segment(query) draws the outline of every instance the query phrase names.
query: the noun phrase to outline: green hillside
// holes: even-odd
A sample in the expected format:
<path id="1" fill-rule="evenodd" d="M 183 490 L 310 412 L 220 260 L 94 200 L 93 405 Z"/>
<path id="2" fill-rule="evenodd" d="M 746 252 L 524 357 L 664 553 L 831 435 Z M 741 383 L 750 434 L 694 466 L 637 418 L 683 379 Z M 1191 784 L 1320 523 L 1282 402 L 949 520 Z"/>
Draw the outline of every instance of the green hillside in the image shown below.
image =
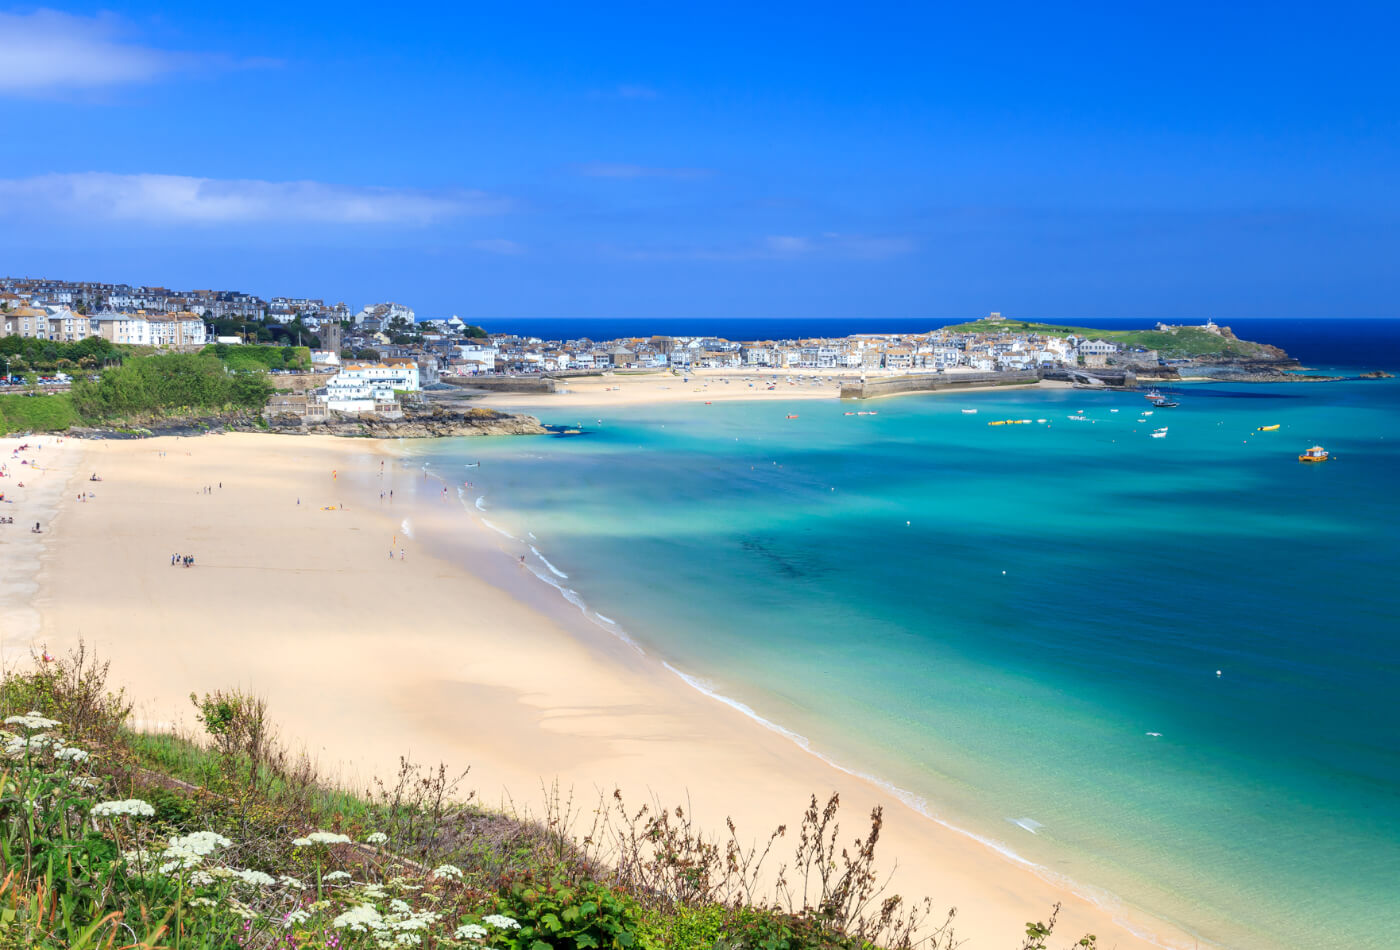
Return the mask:
<path id="1" fill-rule="evenodd" d="M 999 320 L 981 320 L 945 328 L 952 333 L 996 333 L 1033 334 L 1061 337 L 1076 335 L 1116 343 L 1125 348 L 1138 347 L 1156 351 L 1165 358 L 1265 359 L 1282 359 L 1287 357 L 1283 350 L 1268 345 L 1238 339 L 1228 329 L 1219 335 L 1198 327 L 1185 327 L 1166 332 L 1153 329 L 1135 330 L 1106 330 L 1096 328 L 1003 319 Z"/>

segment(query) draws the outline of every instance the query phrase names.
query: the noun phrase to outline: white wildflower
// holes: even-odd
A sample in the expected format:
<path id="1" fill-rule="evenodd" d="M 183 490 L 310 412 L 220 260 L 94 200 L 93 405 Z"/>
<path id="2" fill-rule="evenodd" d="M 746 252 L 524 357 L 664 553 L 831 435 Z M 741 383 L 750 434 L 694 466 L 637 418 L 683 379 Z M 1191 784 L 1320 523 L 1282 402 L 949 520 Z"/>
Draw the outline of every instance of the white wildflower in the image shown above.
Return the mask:
<path id="1" fill-rule="evenodd" d="M 311 918 L 312 914 L 308 911 L 304 909 L 296 909 L 289 912 L 284 916 L 283 921 L 284 925 L 290 927 L 299 924 L 303 924 Z"/>
<path id="2" fill-rule="evenodd" d="M 44 717 L 38 711 L 31 711 L 22 716 L 14 715 L 5 718 L 4 725 L 18 725 L 28 729 L 36 730 L 49 729 L 59 726 L 61 722 Z"/>
<path id="3" fill-rule="evenodd" d="M 388 836 L 382 832 L 373 832 L 365 838 L 365 843 L 372 845 L 381 845 L 387 842 Z"/>
<path id="4" fill-rule="evenodd" d="M 385 919 L 385 929 L 400 932 L 409 932 L 429 929 L 440 918 L 441 914 L 428 911 L 413 912 L 406 904 L 401 907 L 394 907 L 395 913 Z"/>
<path id="5" fill-rule="evenodd" d="M 188 879 L 190 883 L 196 886 L 209 886 L 215 883 L 216 877 L 214 874 L 201 870 L 196 870 L 190 874 Z"/>
<path id="6" fill-rule="evenodd" d="M 68 746 L 55 751 L 54 755 L 56 759 L 75 762 L 81 762 L 89 759 L 89 753 L 77 747 Z"/>
<path id="7" fill-rule="evenodd" d="M 310 846 L 311 842 L 309 838 L 299 837 L 292 840 L 293 847 L 299 847 L 297 848 Z"/>
<path id="8" fill-rule="evenodd" d="M 385 897 L 386 893 L 383 887 L 377 884 L 367 884 L 361 888 L 361 892 L 362 896 L 372 899 L 381 899 Z"/>
<path id="9" fill-rule="evenodd" d="M 205 897 L 194 897 L 188 901 L 189 905 L 193 907 L 213 907 L 218 906 L 218 901 Z"/>
<path id="10" fill-rule="evenodd" d="M 503 930 L 519 930 L 521 925 L 514 919 L 508 916 L 495 914 L 483 916 L 483 922 L 492 927 Z"/>
<path id="11" fill-rule="evenodd" d="M 390 910 L 396 914 L 408 914 L 413 912 L 411 906 L 404 901 L 396 898 L 390 901 Z"/>
<path id="12" fill-rule="evenodd" d="M 308 885 L 293 877 L 285 875 L 278 877 L 278 883 L 285 887 L 288 887 L 297 890 L 303 890 L 307 889 Z"/>
<path id="13" fill-rule="evenodd" d="M 144 849 L 134 849 L 122 851 L 122 858 L 126 863 L 142 865 L 151 862 L 151 853 Z"/>
<path id="14" fill-rule="evenodd" d="M 444 864 L 432 870 L 431 875 L 434 879 L 443 880 L 443 879 L 460 881 L 463 876 L 463 872 L 459 867 L 449 864 Z"/>
<path id="15" fill-rule="evenodd" d="M 263 872 L 249 869 L 241 869 L 233 871 L 233 876 L 240 880 L 245 884 L 256 887 L 266 887 L 271 886 L 275 883 L 275 879 L 271 876 Z"/>
<path id="16" fill-rule="evenodd" d="M 218 848 L 230 846 L 232 842 L 224 836 L 208 831 L 199 831 L 170 839 L 168 846 L 160 856 L 168 862 L 160 867 L 161 873 L 167 874 L 179 869 L 190 869 L 200 864 L 203 858 Z"/>
<path id="17" fill-rule="evenodd" d="M 323 882 L 344 881 L 350 880 L 352 876 L 348 872 L 342 871 L 332 871 L 322 877 Z"/>
<path id="18" fill-rule="evenodd" d="M 351 839 L 347 835 L 321 831 L 311 833 L 305 837 L 294 839 L 292 843 L 296 847 L 305 847 L 313 845 L 326 845 L 344 843 L 351 843 Z"/>
<path id="19" fill-rule="evenodd" d="M 383 917 L 376 908 L 371 905 L 359 905 L 338 915 L 332 922 L 332 927 L 339 929 L 348 929 L 355 932 L 363 932 L 376 931 L 382 929 L 384 925 Z"/>
<path id="20" fill-rule="evenodd" d="M 402 932 L 397 935 L 393 942 L 393 946 L 417 946 L 421 945 L 421 938 L 417 933 L 409 932 Z"/>
<path id="21" fill-rule="evenodd" d="M 125 815 L 144 817 L 154 816 L 155 812 L 154 807 L 141 799 L 129 799 L 102 802 L 90 808 L 90 813 L 94 818 L 107 817 L 115 817 Z"/>
<path id="22" fill-rule="evenodd" d="M 76 776 L 69 779 L 70 784 L 79 788 L 97 788 L 101 786 L 101 782 L 97 780 L 82 776 Z"/>
<path id="23" fill-rule="evenodd" d="M 484 940 L 489 933 L 486 928 L 477 924 L 467 924 L 459 927 L 455 930 L 453 936 L 459 940 Z"/>
<path id="24" fill-rule="evenodd" d="M 54 737 L 47 734 L 38 734 L 28 737 L 12 737 L 5 741 L 5 754 L 10 757 L 15 758 L 21 757 L 31 751 L 41 751 L 46 748 L 63 748 L 62 742 Z"/>

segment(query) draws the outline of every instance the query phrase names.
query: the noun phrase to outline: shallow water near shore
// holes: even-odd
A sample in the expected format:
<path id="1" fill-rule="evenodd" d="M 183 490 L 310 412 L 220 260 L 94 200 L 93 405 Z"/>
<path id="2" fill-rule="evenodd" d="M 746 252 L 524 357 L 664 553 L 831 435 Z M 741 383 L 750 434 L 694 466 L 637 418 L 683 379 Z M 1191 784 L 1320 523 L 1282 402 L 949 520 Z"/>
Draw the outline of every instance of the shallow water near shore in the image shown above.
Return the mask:
<path id="1" fill-rule="evenodd" d="M 582 437 L 451 440 L 412 448 L 415 458 L 462 493 L 465 517 L 484 518 L 541 579 L 572 597 L 599 626 L 629 638 L 701 687 L 783 730 L 833 762 L 899 789 L 911 803 L 1105 902 L 1121 901 L 1200 934 L 1203 942 L 1245 949 L 1387 946 L 1400 917 L 1392 888 L 1400 875 L 1400 762 L 1396 588 L 1400 385 L 1387 381 L 1330 384 L 1180 386 L 1182 407 L 1141 416 L 1146 401 L 1133 393 L 1013 392 L 908 397 L 871 403 L 691 404 L 661 408 L 539 414 L 550 424 L 585 424 Z M 1296 454 L 1319 441 L 1337 456 L 1324 466 L 1299 465 Z M 996 419 L 1031 419 L 1030 424 L 988 427 Z"/>

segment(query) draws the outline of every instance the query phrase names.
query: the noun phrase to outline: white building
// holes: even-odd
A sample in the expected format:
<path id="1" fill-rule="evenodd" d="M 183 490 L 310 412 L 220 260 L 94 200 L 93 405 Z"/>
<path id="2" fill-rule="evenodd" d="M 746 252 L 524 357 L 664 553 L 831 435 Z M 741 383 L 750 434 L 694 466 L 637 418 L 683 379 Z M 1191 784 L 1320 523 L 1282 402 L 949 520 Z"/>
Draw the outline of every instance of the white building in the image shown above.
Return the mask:
<path id="1" fill-rule="evenodd" d="M 1100 340 L 1093 340 L 1080 343 L 1078 349 L 1079 354 L 1084 356 L 1093 355 L 1101 355 L 1105 356 L 1117 354 L 1119 352 L 1119 348 L 1116 344 Z"/>
<path id="2" fill-rule="evenodd" d="M 419 371 L 417 365 L 406 362 L 402 364 L 388 365 L 381 363 L 352 363 L 346 365 L 326 383 L 328 408 L 335 411 L 352 412 L 381 412 L 398 409 L 395 391 L 419 391 Z"/>
<path id="3" fill-rule="evenodd" d="M 91 318 L 98 331 L 98 335 L 113 343 L 142 346 L 152 345 L 149 324 L 144 315 L 125 312 L 102 312 Z"/>

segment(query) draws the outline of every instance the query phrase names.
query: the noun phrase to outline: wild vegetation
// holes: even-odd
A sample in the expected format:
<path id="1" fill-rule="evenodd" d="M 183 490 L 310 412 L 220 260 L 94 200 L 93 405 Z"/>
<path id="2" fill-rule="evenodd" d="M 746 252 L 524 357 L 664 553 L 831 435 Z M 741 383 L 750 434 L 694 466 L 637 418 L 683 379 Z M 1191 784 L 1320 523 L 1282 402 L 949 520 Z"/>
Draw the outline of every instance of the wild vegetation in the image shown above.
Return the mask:
<path id="1" fill-rule="evenodd" d="M 683 808 L 625 807 L 620 793 L 585 811 L 556 789 L 538 818 L 479 808 L 461 788 L 465 776 L 404 761 L 395 777 L 356 794 L 320 781 L 310 763 L 280 744 L 264 701 L 235 690 L 190 697 L 202 736 L 144 735 L 130 730 L 128 697 L 107 687 L 108 668 L 80 648 L 61 660 L 38 658 L 30 672 L 7 672 L 0 684 L 4 763 L 0 767 L 0 950 L 242 948 L 348 950 L 406 947 L 537 950 L 856 950 L 954 947 L 952 916 L 932 917 L 928 900 L 912 904 L 890 893 L 874 868 L 882 815 L 874 811 L 868 833 L 852 839 L 840 830 L 837 798 L 812 801 L 791 843 L 782 827 L 760 845 L 748 845 L 731 823 L 719 840 L 696 829 Z M 1022 950 L 1044 950 L 1054 926 L 1054 917 L 1027 925 Z"/>
<path id="2" fill-rule="evenodd" d="M 305 346 L 255 346 L 220 344 L 210 344 L 200 351 L 201 355 L 213 355 L 234 371 L 260 371 L 279 370 L 308 371 L 311 367 L 310 348 Z"/>
<path id="3" fill-rule="evenodd" d="M 11 335 L 0 337 L 0 374 L 21 375 L 31 371 L 46 373 L 84 369 L 94 369 L 121 358 L 122 352 L 119 347 L 103 338 L 94 336 L 75 342 L 64 342 Z"/>
<path id="4" fill-rule="evenodd" d="M 126 359 L 121 366 L 104 370 L 96 380 L 81 378 L 74 381 L 71 392 L 72 407 L 81 419 L 92 424 L 114 420 L 190 414 L 197 411 L 256 410 L 265 405 L 271 389 L 262 372 L 230 372 L 214 354 L 167 354 Z"/>

